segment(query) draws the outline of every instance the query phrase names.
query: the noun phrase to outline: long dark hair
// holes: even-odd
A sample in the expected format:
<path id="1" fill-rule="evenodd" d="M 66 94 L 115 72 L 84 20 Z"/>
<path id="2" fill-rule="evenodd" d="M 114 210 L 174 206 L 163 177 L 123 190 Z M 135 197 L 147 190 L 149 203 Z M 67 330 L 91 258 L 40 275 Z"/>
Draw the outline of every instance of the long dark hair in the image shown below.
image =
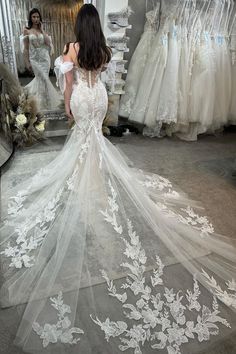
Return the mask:
<path id="1" fill-rule="evenodd" d="M 106 42 L 101 26 L 99 15 L 95 7 L 91 4 L 84 4 L 80 9 L 78 13 L 74 29 L 76 40 L 79 44 L 78 61 L 78 65 L 83 68 L 87 70 L 95 70 L 99 68 L 104 64 L 109 62 L 111 58 L 111 52 L 110 48 L 106 46 Z"/>
<path id="2" fill-rule="evenodd" d="M 28 20 L 28 26 L 25 28 L 30 29 L 31 29 L 33 25 L 32 19 L 32 15 L 35 13 L 38 13 L 40 18 L 40 22 L 42 22 L 42 17 L 40 12 L 37 8 L 33 8 L 29 13 Z"/>

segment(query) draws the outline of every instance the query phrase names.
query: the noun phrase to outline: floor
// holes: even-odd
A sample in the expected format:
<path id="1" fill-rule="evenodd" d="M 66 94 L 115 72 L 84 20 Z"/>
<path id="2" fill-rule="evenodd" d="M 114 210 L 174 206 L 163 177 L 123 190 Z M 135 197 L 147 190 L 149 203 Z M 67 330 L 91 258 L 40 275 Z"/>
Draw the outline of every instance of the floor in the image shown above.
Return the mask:
<path id="1" fill-rule="evenodd" d="M 130 135 L 120 138 L 111 137 L 110 140 L 125 153 L 134 163 L 136 167 L 155 173 L 159 174 L 170 179 L 176 185 L 177 185 L 193 199 L 202 202 L 206 210 L 206 214 L 214 225 L 217 232 L 230 236 L 236 246 L 236 151 L 236 132 L 229 131 L 217 136 L 201 136 L 197 142 L 184 142 L 174 138 L 152 139 L 146 138 L 141 135 Z M 20 350 L 14 347 L 12 343 L 19 319 L 13 307 L 9 309 L 0 311 L 0 353 L 5 354 L 22 354 Z M 16 153 L 23 155 L 38 152 L 45 152 L 55 150 L 60 150 L 64 142 L 64 137 L 55 137 L 46 140 L 22 151 Z M 201 354 L 236 354 L 236 335 L 231 335 L 223 341 L 201 352 Z M 4 168 L 2 173 L 11 167 L 11 161 Z M 157 351 L 150 351 L 153 353 Z"/>

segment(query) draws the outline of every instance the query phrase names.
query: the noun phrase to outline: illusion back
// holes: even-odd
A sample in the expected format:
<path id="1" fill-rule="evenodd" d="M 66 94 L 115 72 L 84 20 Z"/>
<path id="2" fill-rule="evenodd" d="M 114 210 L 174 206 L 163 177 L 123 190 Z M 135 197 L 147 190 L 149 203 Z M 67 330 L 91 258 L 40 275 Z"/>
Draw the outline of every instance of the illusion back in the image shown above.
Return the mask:
<path id="1" fill-rule="evenodd" d="M 74 81 L 73 92 L 71 98 L 71 110 L 75 120 L 75 123 L 85 132 L 90 133 L 91 128 L 95 128 L 96 132 L 101 133 L 102 131 L 102 125 L 107 109 L 107 94 L 104 86 L 100 79 L 101 69 L 91 71 L 75 66 L 74 67 Z"/>

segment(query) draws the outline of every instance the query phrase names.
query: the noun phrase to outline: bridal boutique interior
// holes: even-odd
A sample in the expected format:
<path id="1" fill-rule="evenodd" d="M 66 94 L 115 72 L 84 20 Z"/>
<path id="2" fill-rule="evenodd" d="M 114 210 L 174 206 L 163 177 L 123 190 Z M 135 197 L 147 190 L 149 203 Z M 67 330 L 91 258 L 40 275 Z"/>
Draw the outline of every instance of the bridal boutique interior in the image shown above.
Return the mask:
<path id="1" fill-rule="evenodd" d="M 136 168 L 163 176 L 194 200 L 204 206 L 203 214 L 208 216 L 217 233 L 228 236 L 236 246 L 236 21 L 236 3 L 231 0 L 96 0 L 83 3 L 93 3 L 97 7 L 106 39 L 113 52 L 112 63 L 101 75 L 108 94 L 108 110 L 103 127 L 104 133 L 112 144 L 125 153 Z M 84 1 L 34 0 L 6 0 L 0 2 L 0 33 L 1 37 L 0 56 L 0 161 L 1 205 L 4 201 L 5 192 L 9 191 L 44 167 L 58 155 L 70 133 L 63 105 L 63 98 L 58 87 L 54 70 L 55 59 L 61 54 L 65 43 L 74 41 L 73 25 L 78 11 Z M 37 353 L 50 353 L 113 354 L 122 352 L 140 354 L 158 353 L 179 354 L 236 354 L 236 332 L 229 332 L 216 341 L 211 342 L 203 338 L 185 348 L 182 344 L 189 339 L 176 336 L 170 343 L 179 343 L 174 347 L 165 345 L 165 338 L 157 338 L 162 343 L 153 348 L 146 336 L 138 349 L 130 343 L 120 349 L 121 345 L 109 346 L 115 336 L 114 331 L 106 341 L 95 333 L 92 321 L 85 329 L 91 332 L 93 346 L 89 347 L 82 343 L 80 348 L 68 347 L 63 352 L 59 347 L 48 352 L 46 348 L 37 349 Z M 24 304 L 0 309 L 0 354 L 22 354 L 26 352 L 13 344 L 24 308 Z M 24 28 L 28 23 L 28 14 L 33 7 L 39 9 L 42 19 L 42 28 L 51 39 L 47 46 L 34 36 L 31 44 L 36 52 L 36 64 L 28 71 L 24 54 Z M 100 282 L 95 282 L 100 298 L 100 312 L 105 311 L 109 299 Z M 115 318 L 122 320 L 119 306 L 114 308 Z M 4 262 L 0 268 L 0 286 L 3 281 L 2 274 L 6 266 Z M 114 282 L 117 287 L 122 281 L 122 277 L 119 273 Z M 112 258 L 117 253 L 111 248 Z M 172 284 L 178 283 L 171 277 Z M 170 261 L 168 269 L 174 265 Z"/>

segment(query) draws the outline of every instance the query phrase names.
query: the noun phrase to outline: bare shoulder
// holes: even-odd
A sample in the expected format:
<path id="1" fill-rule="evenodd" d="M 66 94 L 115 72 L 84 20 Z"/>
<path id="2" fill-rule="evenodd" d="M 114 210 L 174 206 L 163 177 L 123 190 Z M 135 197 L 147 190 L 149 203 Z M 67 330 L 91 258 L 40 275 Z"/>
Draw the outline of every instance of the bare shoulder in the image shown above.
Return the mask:
<path id="1" fill-rule="evenodd" d="M 23 30 L 23 35 L 29 35 L 30 33 L 29 29 L 27 29 L 26 26 Z"/>
<path id="2" fill-rule="evenodd" d="M 79 49 L 79 47 L 78 43 L 70 42 L 71 43 L 67 43 L 64 47 L 64 51 L 63 52 L 65 61 L 66 60 L 73 61 L 75 64 L 77 61 L 77 57 Z"/>

